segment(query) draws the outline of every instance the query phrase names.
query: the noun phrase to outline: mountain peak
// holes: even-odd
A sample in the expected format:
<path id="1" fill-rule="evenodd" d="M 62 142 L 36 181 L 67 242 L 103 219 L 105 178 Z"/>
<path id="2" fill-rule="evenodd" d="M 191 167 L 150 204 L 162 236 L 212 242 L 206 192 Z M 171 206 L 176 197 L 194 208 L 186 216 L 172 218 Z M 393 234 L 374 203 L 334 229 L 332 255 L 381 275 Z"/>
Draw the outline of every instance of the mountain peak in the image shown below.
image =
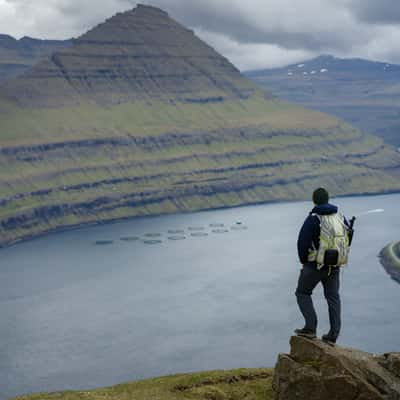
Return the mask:
<path id="1" fill-rule="evenodd" d="M 150 5 L 138 4 L 136 7 L 128 10 L 119 12 L 107 19 L 102 23 L 100 25 L 107 23 L 111 21 L 113 22 L 117 21 L 120 22 L 124 20 L 129 20 L 133 17 L 140 18 L 161 18 L 168 19 L 170 18 L 167 12 L 159 8 Z"/>
<path id="2" fill-rule="evenodd" d="M 9 35 L 4 34 L 0 34 L 0 48 L 8 48 L 13 47 L 17 44 L 17 40 L 13 37 Z"/>
<path id="3" fill-rule="evenodd" d="M 314 59 L 315 61 L 319 60 L 317 61 L 331 61 L 336 59 L 336 57 L 332 55 L 327 54 L 323 54 L 319 56 Z M 304 62 L 310 61 L 311 60 L 308 60 Z"/>
<path id="4" fill-rule="evenodd" d="M 168 13 L 160 8 L 149 5 L 147 5 L 139 3 L 138 5 L 137 3 L 137 7 L 132 10 L 133 12 L 150 13 L 156 13 L 168 16 Z"/>
<path id="5" fill-rule="evenodd" d="M 162 41 L 165 43 L 165 36 L 170 29 L 179 29 L 187 32 L 188 30 L 169 17 L 168 13 L 156 7 L 140 4 L 134 8 L 123 12 L 119 12 L 93 28 L 78 38 L 78 40 L 104 40 L 105 42 L 118 41 L 125 41 L 137 43 L 139 39 L 147 40 L 151 40 L 152 43 Z M 156 35 L 160 35 L 159 39 Z"/>
<path id="6" fill-rule="evenodd" d="M 228 98 L 248 98 L 255 90 L 254 85 L 242 75 L 230 62 L 201 40 L 191 31 L 169 17 L 166 12 L 158 8 L 140 4 L 134 9 L 116 14 L 73 41 L 72 45 L 53 54 L 50 59 L 37 64 L 31 71 L 18 80 L 5 85 L 5 92 L 23 106 L 42 107 L 80 103 L 83 97 L 99 104 L 118 104 L 138 100 L 160 99 L 168 101 L 221 101 Z"/>

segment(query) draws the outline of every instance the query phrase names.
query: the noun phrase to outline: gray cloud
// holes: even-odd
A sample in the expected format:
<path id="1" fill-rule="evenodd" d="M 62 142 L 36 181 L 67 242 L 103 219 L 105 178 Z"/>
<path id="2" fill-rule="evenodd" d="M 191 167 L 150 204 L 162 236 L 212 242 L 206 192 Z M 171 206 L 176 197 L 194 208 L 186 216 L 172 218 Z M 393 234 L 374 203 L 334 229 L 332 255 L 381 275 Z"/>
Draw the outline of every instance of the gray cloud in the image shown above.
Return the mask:
<path id="1" fill-rule="evenodd" d="M 353 56 L 366 57 L 400 63 L 400 52 L 396 43 L 400 40 L 400 25 L 396 21 L 400 20 L 400 0 L 292 0 L 218 0 L 189 1 L 185 0 L 142 0 L 141 3 L 150 4 L 164 9 L 175 19 L 196 31 L 196 33 L 242 69 L 276 66 L 298 61 L 322 53 L 329 53 L 339 56 Z M 0 0 L 0 33 L 7 33 L 18 37 L 26 35 L 45 38 L 61 38 L 76 37 L 114 13 L 135 7 L 138 1 L 128 0 Z"/>
<path id="2" fill-rule="evenodd" d="M 356 17 L 360 20 L 368 23 L 379 24 L 400 24 L 400 0 L 378 0 L 374 1 L 356 0 L 352 0 L 350 3 L 350 8 Z"/>
<path id="3" fill-rule="evenodd" d="M 187 7 L 184 0 L 145 0 L 146 3 L 156 4 L 170 11 L 171 15 L 195 28 L 199 28 L 216 33 L 224 34 L 241 43 L 262 43 L 275 44 L 287 49 L 301 49 L 315 51 L 321 51 L 327 48 L 345 50 L 355 43 L 363 43 L 366 37 L 372 37 L 373 33 L 369 28 L 361 24 L 355 24 L 352 16 L 348 9 L 337 4 L 333 7 L 329 1 L 311 0 L 304 0 L 300 2 L 292 0 L 282 0 L 278 2 L 270 0 L 252 0 L 247 2 L 227 0 L 203 0 Z"/>

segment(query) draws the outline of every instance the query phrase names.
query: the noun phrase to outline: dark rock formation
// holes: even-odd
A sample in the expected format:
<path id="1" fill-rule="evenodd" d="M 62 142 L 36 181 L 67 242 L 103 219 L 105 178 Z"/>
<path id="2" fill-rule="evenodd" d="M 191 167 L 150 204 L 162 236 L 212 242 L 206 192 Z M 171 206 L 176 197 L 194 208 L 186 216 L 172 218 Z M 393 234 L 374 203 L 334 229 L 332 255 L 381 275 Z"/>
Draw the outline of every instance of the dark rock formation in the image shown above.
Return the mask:
<path id="1" fill-rule="evenodd" d="M 400 353 L 392 353 L 379 356 L 353 349 L 344 348 L 337 346 L 333 347 L 318 340 L 311 340 L 299 337 L 291 337 L 291 355 L 280 354 L 277 362 L 273 384 L 276 400 L 367 400 L 400 400 Z"/>

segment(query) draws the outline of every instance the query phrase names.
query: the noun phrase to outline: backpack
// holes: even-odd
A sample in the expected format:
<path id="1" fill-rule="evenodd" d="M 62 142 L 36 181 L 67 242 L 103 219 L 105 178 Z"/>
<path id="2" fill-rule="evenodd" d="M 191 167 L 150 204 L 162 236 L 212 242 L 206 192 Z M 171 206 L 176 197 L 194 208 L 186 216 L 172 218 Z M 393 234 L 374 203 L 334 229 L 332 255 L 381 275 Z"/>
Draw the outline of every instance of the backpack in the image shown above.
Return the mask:
<path id="1" fill-rule="evenodd" d="M 350 245 L 349 238 L 349 227 L 345 224 L 343 215 L 335 213 L 337 214 L 325 215 L 311 214 L 320 220 L 320 244 L 318 250 L 316 249 L 311 250 L 309 256 L 309 261 L 315 261 L 320 269 L 323 266 L 335 266 L 340 267 L 346 265 L 348 262 L 348 258 Z"/>

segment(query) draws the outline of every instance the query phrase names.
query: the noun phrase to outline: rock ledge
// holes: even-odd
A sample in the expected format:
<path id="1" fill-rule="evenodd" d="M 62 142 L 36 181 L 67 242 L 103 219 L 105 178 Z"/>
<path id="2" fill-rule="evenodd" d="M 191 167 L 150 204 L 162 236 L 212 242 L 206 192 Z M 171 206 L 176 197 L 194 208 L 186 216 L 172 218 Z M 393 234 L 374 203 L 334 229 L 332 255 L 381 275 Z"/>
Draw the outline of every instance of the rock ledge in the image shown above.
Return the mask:
<path id="1" fill-rule="evenodd" d="M 328 345 L 318 340 L 311 340 L 295 336 L 290 339 L 291 350 L 290 355 L 280 354 L 276 365 L 273 385 L 276 400 L 321 400 L 325 399 L 334 400 L 400 400 L 400 353 L 391 353 L 378 356 L 357 350 Z"/>

